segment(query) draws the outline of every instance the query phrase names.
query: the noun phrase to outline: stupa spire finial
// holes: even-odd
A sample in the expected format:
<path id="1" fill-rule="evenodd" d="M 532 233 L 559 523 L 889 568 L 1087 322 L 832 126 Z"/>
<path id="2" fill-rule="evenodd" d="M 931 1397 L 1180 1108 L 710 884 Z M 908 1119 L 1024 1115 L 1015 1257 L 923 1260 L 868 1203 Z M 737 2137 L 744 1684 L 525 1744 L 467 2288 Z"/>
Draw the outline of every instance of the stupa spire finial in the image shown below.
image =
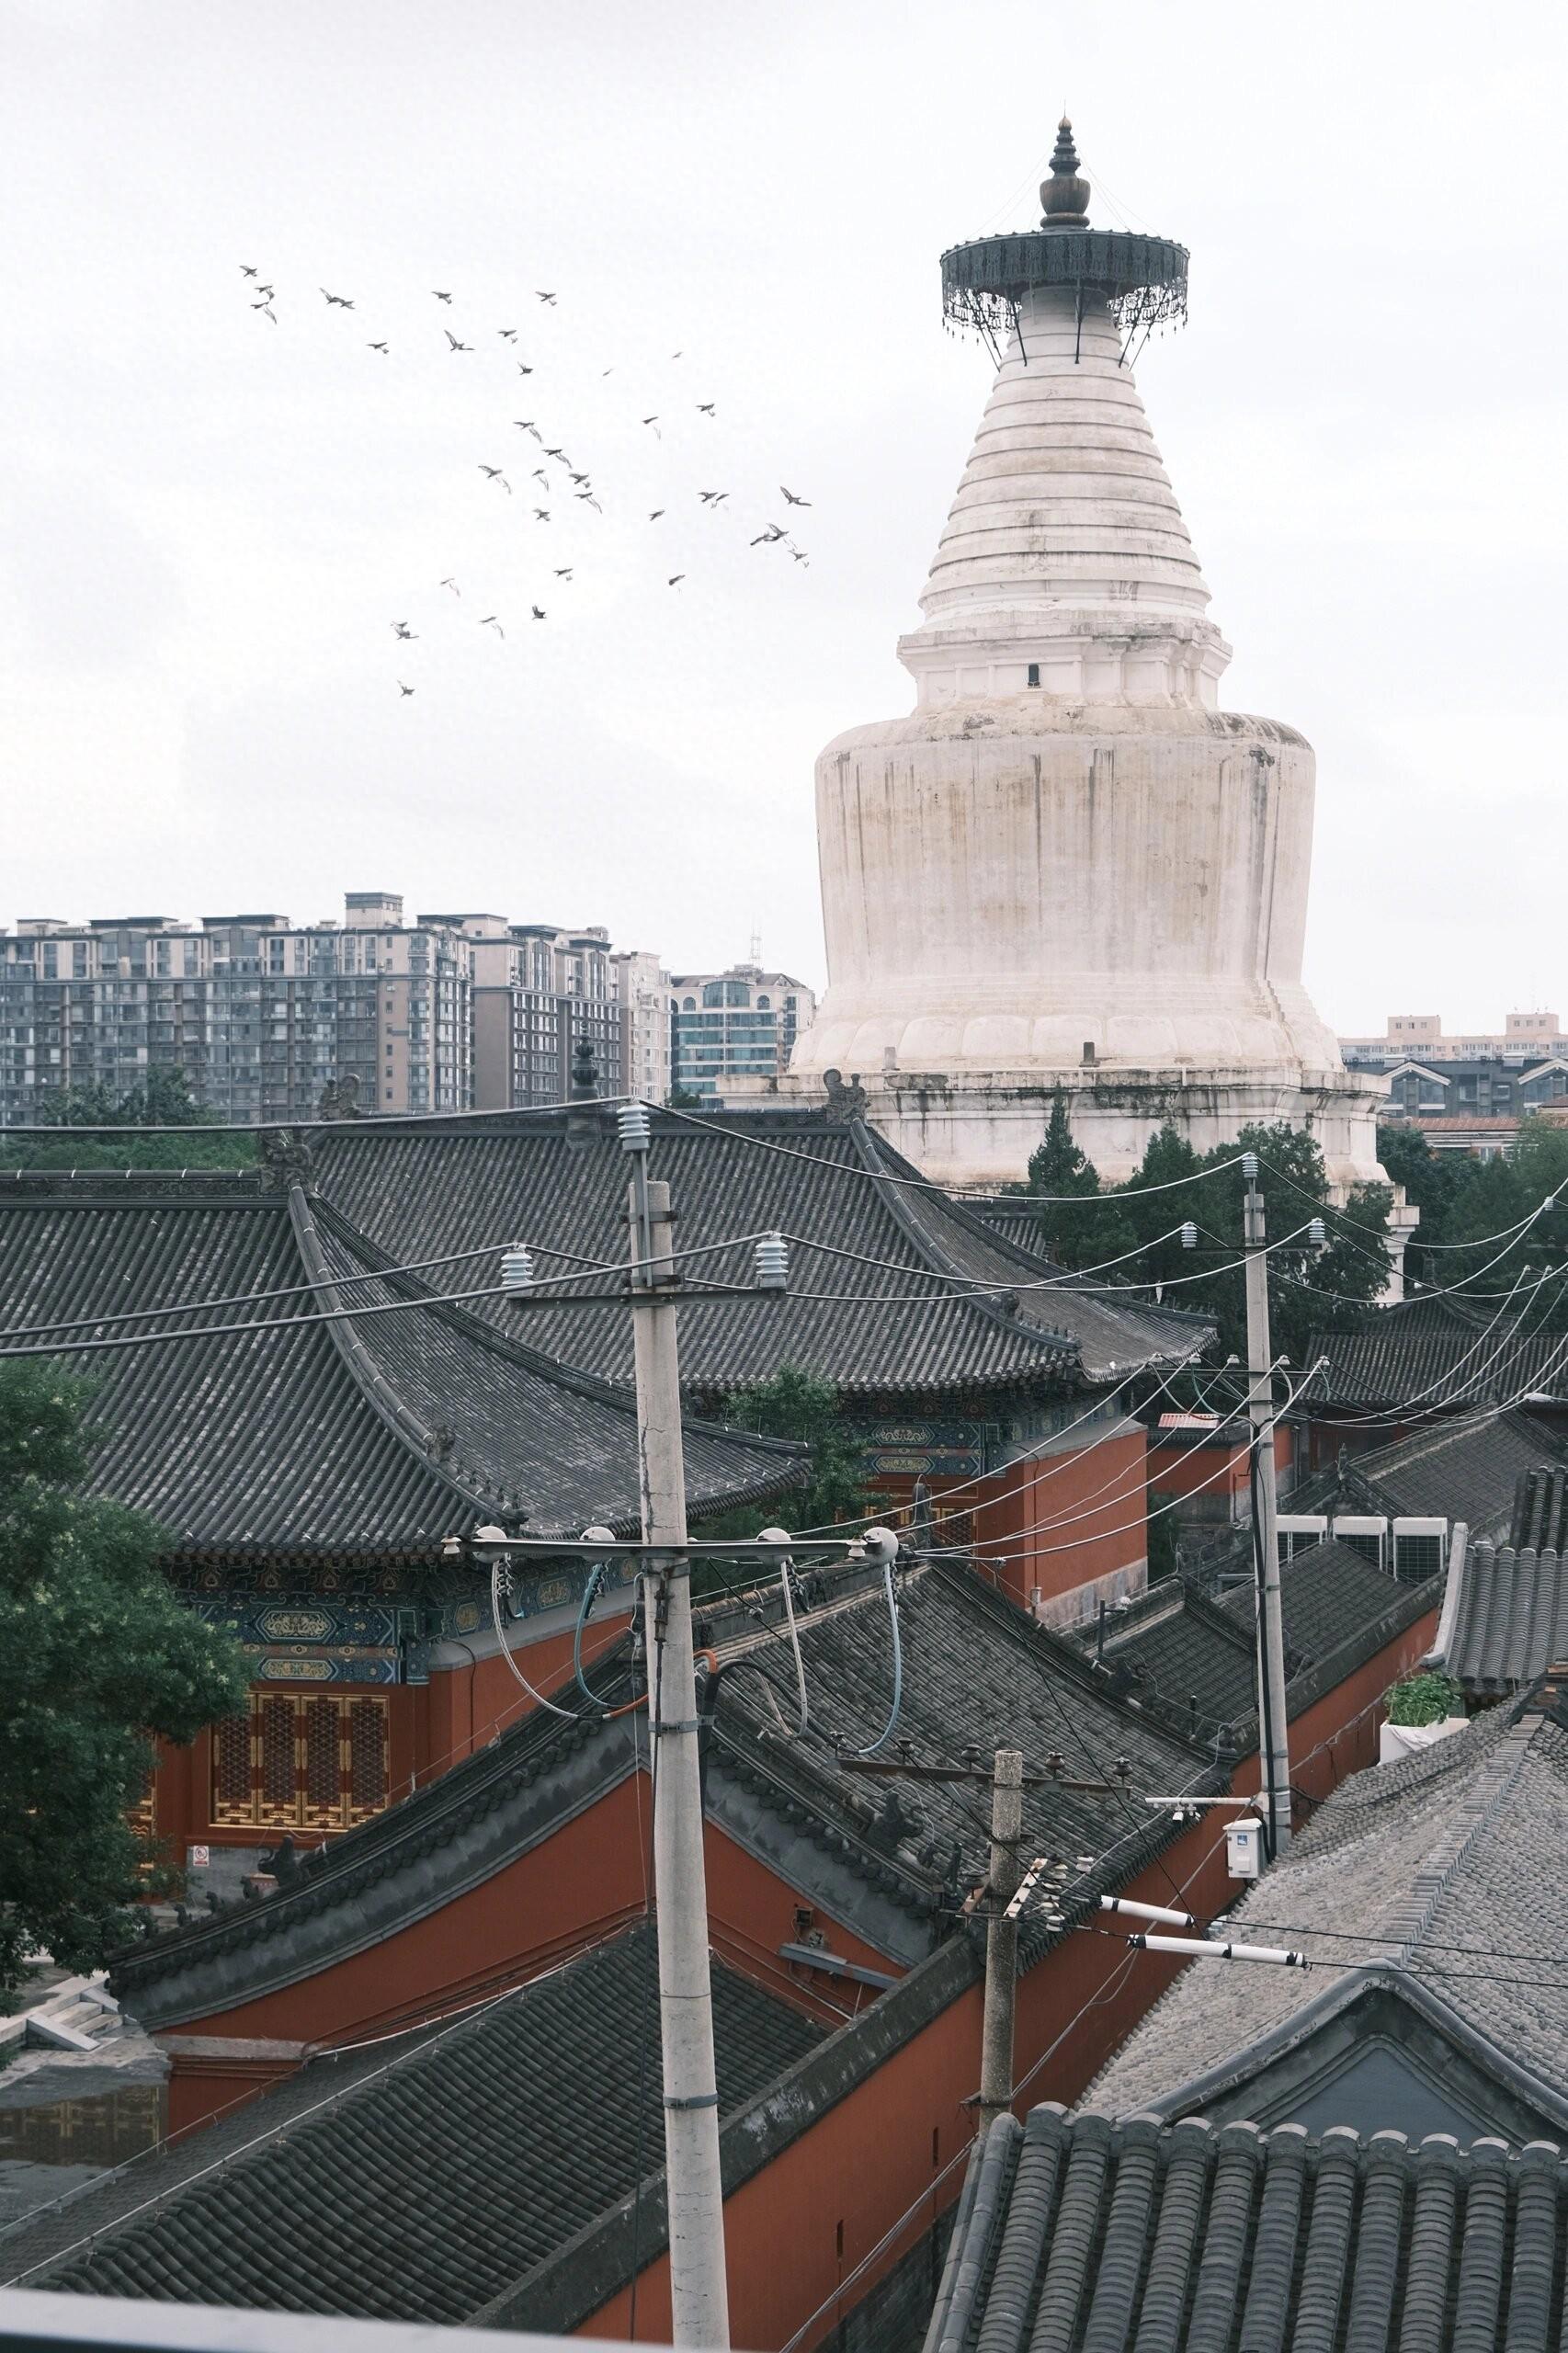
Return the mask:
<path id="1" fill-rule="evenodd" d="M 1079 159 L 1074 147 L 1070 119 L 1064 114 L 1060 122 L 1056 143 L 1051 158 L 1051 177 L 1041 184 L 1042 226 L 1048 229 L 1081 229 L 1086 227 L 1090 186 L 1078 173 Z"/>

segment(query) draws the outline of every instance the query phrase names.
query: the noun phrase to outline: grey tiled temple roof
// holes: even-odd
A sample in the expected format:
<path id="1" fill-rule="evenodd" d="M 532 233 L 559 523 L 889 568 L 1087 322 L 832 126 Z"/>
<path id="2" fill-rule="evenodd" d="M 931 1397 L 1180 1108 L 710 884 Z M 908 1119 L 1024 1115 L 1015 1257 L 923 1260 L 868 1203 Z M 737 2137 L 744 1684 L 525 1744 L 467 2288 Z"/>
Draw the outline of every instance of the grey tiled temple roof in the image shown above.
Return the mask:
<path id="1" fill-rule="evenodd" d="M 285 2085 L 163 2157 L 139 2163 L 0 2242 L 0 2279 L 43 2263 L 26 2284 L 70 2292 L 446 2323 L 483 2322 L 497 2302 L 526 2307 L 531 2279 L 594 2220 L 663 2165 L 661 2078 L 653 1934 L 641 1926 L 456 2022 L 310 2065 Z M 712 1982 L 721 2114 L 741 2109 L 824 2040 L 824 2028 L 716 1961 Z M 663 2201 L 648 2213 L 644 2252 L 660 2245 Z"/>
<path id="2" fill-rule="evenodd" d="M 638 1513 L 635 1415 L 628 1394 L 571 1370 L 457 1309 L 426 1307 L 336 1323 L 319 1320 L 333 1293 L 258 1296 L 384 1264 L 340 1220 L 321 1218 L 301 1190 L 273 1191 L 244 1176 L 89 1180 L 27 1172 L 26 1184 L 0 1184 L 0 1331 L 74 1322 L 70 1337 L 146 1336 L 192 1324 L 222 1326 L 220 1334 L 67 1358 L 98 1384 L 86 1415 L 93 1489 L 155 1516 L 177 1554 L 429 1552 L 446 1536 L 526 1509 L 530 1534 L 574 1532 L 592 1518 L 629 1527 Z M 700 1425 L 687 1425 L 687 1485 L 699 1511 L 785 1492 L 801 1476 L 799 1450 Z M 153 1313 L 176 1303 L 226 1298 L 242 1303 L 182 1320 Z M 410 1294 L 379 1281 L 354 1283 L 340 1296 L 355 1304 Z M 235 1325 L 278 1319 L 283 1328 L 239 1333 Z"/>
<path id="3" fill-rule="evenodd" d="M 1473 1536 L 1504 1537 L 1510 1528 L 1521 1480 L 1534 1468 L 1560 1462 L 1563 1446 L 1554 1431 L 1517 1407 L 1436 1423 L 1392 1444 L 1348 1457 L 1344 1464 L 1322 1471 L 1295 1488 L 1287 1506 L 1292 1514 L 1338 1509 L 1391 1516 L 1437 1516 L 1466 1524 Z"/>
<path id="4" fill-rule="evenodd" d="M 1329 2130 L 1319 2140 L 1289 2124 L 1266 2134 L 1250 2123 L 1162 2122 L 1040 2107 L 1023 2126 L 1006 2117 L 973 2154 L 925 2351 L 928 2353 L 1543 2353 L 1559 2344 L 1568 2222 L 1568 2165 L 1556 2145 L 1536 2142 L 1518 2153 L 1486 2140 L 1461 2153 L 1446 2135 L 1410 2143 L 1403 2133 Z"/>
<path id="5" fill-rule="evenodd" d="M 1327 1368 L 1313 1393 L 1318 1402 L 1332 1406 L 1383 1407 L 1419 1397 L 1421 1411 L 1460 1401 L 1468 1406 L 1495 1404 L 1539 1391 L 1559 1400 L 1568 1400 L 1568 1348 L 1561 1333 L 1508 1337 L 1510 1325 L 1520 1320 L 1513 1310 L 1498 1317 L 1494 1309 L 1415 1296 L 1395 1306 L 1368 1310 L 1340 1329 L 1313 1332 L 1301 1358 L 1308 1365 L 1326 1358 Z"/>
<path id="6" fill-rule="evenodd" d="M 1494 2076 L 1517 2078 L 1538 2111 L 1568 2120 L 1568 1983 L 1555 1968 L 1501 1967 L 1489 1954 L 1562 1951 L 1568 1935 L 1568 1895 L 1560 1863 L 1568 1847 L 1568 1740 L 1555 1702 L 1510 1701 L 1407 1760 L 1356 1774 L 1327 1801 L 1288 1854 L 1226 1917 L 1226 1934 L 1305 1951 L 1310 1972 L 1244 1966 L 1189 1968 L 1144 2017 L 1091 2087 L 1088 2104 L 1117 2115 L 1149 2110 L 1175 2116 L 1210 2106 L 1256 2074 L 1268 2057 L 1365 1987 L 1384 1984 L 1441 2018 L 1445 2033 Z"/>
<path id="7" fill-rule="evenodd" d="M 1522 1476 L 1517 1488 L 1509 1540 L 1517 1547 L 1568 1549 L 1568 1466 L 1543 1464 L 1530 1467 Z"/>
<path id="8" fill-rule="evenodd" d="M 1556 1665 L 1568 1662 L 1568 1555 L 1552 1547 L 1540 1550 L 1471 1541 L 1452 1568 L 1432 1662 L 1453 1677 L 1471 1698 L 1496 1697 L 1532 1683 Z"/>
<path id="9" fill-rule="evenodd" d="M 1208 1732 L 1218 1726 L 1246 1727 L 1256 1706 L 1255 1603 L 1251 1586 L 1240 1586 L 1216 1600 L 1176 1577 L 1158 1583 L 1128 1608 L 1106 1612 L 1103 1665 L 1115 1678 L 1155 1697 Z M 1349 1548 L 1330 1540 L 1297 1555 L 1281 1569 L 1281 1591 L 1289 1678 L 1293 1685 L 1362 1637 L 1380 1647 L 1396 1630 L 1386 1626 L 1392 1612 L 1408 1621 L 1435 1605 L 1438 1587 L 1402 1586 Z M 1093 1655 L 1102 1647 L 1096 1626 L 1076 1630 L 1073 1639 Z"/>
<path id="10" fill-rule="evenodd" d="M 986 1837 L 971 1792 L 889 1783 L 855 1771 L 830 1745 L 835 1733 L 861 1748 L 883 1729 L 892 1689 L 889 1631 L 880 1579 L 832 1578 L 799 1620 L 812 1710 L 812 1736 L 790 1739 L 779 1727 L 795 1722 L 791 1654 L 778 1632 L 777 1608 L 699 1607 L 697 1642 L 718 1661 L 703 1689 L 705 1806 L 736 1842 L 903 1968 L 928 1957 L 951 1931 L 950 1898 L 983 1876 Z M 622 1781 L 646 1750 L 640 1715 L 568 1723 L 535 1713 L 387 1813 L 340 1836 L 278 1893 L 128 1948 L 114 1960 L 112 1987 L 143 2025 L 165 2031 L 298 1982 L 442 1909 Z M 1036 1762 L 1058 1750 L 1070 1778 L 1091 1779 L 1126 1754 L 1133 1795 L 1089 1799 L 1049 1787 L 1030 1793 L 1026 1827 L 1053 1851 L 1110 1853 L 1104 1884 L 1125 1885 L 1170 1836 L 1169 1822 L 1135 1802 L 1139 1789 L 1209 1787 L 1212 1749 L 1191 1742 L 1155 1708 L 1109 1691 L 1078 1652 L 960 1571 L 937 1565 L 911 1576 L 903 1606 L 903 1707 L 900 1733 L 923 1758 L 1015 1739 Z M 631 1693 L 626 1639 L 595 1663 L 595 1685 L 613 1699 Z"/>
<path id="11" fill-rule="evenodd" d="M 1115 1380 L 1143 1364 L 1181 1362 L 1201 1346 L 1208 1327 L 1189 1317 L 1085 1295 L 1076 1288 L 1014 1289 L 1052 1278 L 935 1188 L 861 1121 L 835 1124 L 814 1113 L 722 1113 L 695 1124 L 654 1114 L 651 1174 L 670 1182 L 683 1249 L 777 1228 L 830 1248 L 792 1247 L 790 1299 L 687 1297 L 681 1317 L 682 1377 L 689 1392 L 710 1398 L 788 1365 L 820 1374 L 851 1396 L 1074 1389 Z M 313 1185 L 364 1233 L 402 1261 L 517 1235 L 536 1247 L 604 1264 L 626 1256 L 627 1164 L 609 1112 L 588 1108 L 506 1124 L 381 1131 L 349 1122 L 312 1141 Z M 539 1347 L 614 1381 L 630 1378 L 630 1336 L 622 1308 L 529 1309 L 527 1334 Z M 750 1282 L 751 1244 L 745 1241 L 699 1262 L 692 1281 Z M 510 1312 L 490 1303 L 481 1312 L 502 1322 Z"/>

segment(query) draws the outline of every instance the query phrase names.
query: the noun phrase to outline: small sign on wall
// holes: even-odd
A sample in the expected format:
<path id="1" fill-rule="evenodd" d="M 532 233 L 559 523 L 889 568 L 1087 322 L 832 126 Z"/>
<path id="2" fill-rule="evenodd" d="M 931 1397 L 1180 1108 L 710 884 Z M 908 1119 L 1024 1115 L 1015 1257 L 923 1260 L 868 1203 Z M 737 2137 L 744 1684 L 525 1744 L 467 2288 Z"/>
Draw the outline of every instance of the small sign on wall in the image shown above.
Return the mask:
<path id="1" fill-rule="evenodd" d="M 210 1850 L 209 1845 L 191 1845 L 187 1850 L 187 1868 L 192 1870 L 208 1869 L 210 1864 Z"/>

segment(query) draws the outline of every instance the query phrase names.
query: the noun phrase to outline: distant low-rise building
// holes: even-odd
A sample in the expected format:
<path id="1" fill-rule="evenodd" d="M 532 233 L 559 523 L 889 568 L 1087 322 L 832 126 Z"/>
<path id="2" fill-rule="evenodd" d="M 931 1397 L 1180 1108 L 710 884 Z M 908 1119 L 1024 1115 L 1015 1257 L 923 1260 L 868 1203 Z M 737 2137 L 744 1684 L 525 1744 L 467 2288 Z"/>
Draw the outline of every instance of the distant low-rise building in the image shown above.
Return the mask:
<path id="1" fill-rule="evenodd" d="M 1568 1043 L 1555 1012 L 1540 1011 L 1508 1014 L 1504 1033 L 1444 1036 L 1439 1015 L 1392 1015 L 1382 1036 L 1340 1040 L 1346 1064 L 1381 1072 L 1390 1082 L 1384 1117 L 1418 1127 L 1433 1149 L 1488 1158 L 1512 1151 L 1521 1119 L 1568 1103 Z"/>
<path id="2" fill-rule="evenodd" d="M 731 1082 L 775 1078 L 787 1070 L 797 1035 L 810 1023 L 815 1010 L 815 995 L 806 984 L 788 975 L 746 961 L 718 974 L 671 975 L 671 1079 L 675 1086 L 707 1098 L 721 1099 Z"/>

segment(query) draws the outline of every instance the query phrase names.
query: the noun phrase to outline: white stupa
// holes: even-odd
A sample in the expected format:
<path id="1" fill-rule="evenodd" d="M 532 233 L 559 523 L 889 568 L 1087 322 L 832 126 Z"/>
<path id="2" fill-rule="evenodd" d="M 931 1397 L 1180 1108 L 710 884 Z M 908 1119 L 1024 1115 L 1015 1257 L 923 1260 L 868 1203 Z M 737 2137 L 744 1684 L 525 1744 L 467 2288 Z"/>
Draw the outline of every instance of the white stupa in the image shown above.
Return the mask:
<path id="1" fill-rule="evenodd" d="M 985 331 L 1000 353 L 999 370 L 920 601 L 924 623 L 898 645 L 918 691 L 913 714 L 841 734 L 817 762 L 817 813 L 830 984 L 791 1061 L 791 1086 L 814 1092 L 833 1072 L 866 1089 L 870 1118 L 926 1170 L 947 1183 L 983 1187 L 1021 1175 L 1058 1086 L 1069 1090 L 1075 1137 L 1108 1180 L 1125 1177 L 1166 1119 L 1204 1150 L 1256 1120 L 1309 1123 L 1339 1185 L 1375 1176 L 1377 1082 L 1349 1073 L 1301 983 L 1313 816 L 1314 756 L 1292 728 L 1217 707 L 1230 649 L 1208 615 L 1210 595 L 1125 358 L 1133 337 L 1185 311 L 1187 253 L 1167 241 L 1092 231 L 1068 122 L 1062 121 L 1040 231 L 959 246 L 942 259 L 948 315 Z"/>

